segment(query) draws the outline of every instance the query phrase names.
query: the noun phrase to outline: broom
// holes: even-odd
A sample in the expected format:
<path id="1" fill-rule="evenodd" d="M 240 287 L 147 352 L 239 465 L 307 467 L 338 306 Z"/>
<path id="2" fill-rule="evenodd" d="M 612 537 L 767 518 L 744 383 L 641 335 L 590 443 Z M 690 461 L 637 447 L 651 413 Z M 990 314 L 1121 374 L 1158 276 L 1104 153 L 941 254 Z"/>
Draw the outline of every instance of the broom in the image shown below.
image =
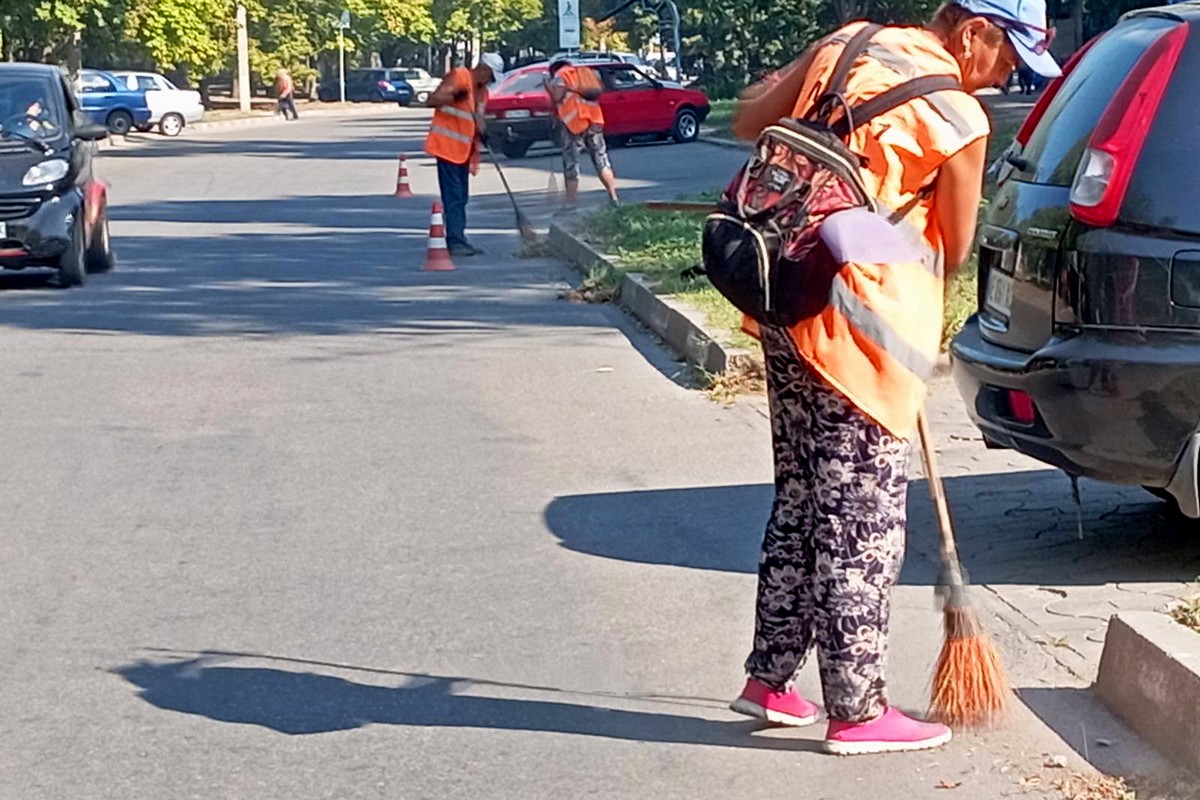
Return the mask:
<path id="1" fill-rule="evenodd" d="M 931 496 L 936 508 L 941 536 L 942 575 L 939 588 L 944 614 L 944 640 L 933 678 L 930 717 L 954 727 L 991 725 L 1004 717 L 1011 688 L 996 650 L 967 599 L 966 584 L 957 551 L 948 506 L 939 474 L 927 417 L 922 409 L 918 416 L 918 428 L 923 460 Z"/>
<path id="2" fill-rule="evenodd" d="M 516 227 L 524 244 L 531 246 L 538 244 L 538 237 L 532 225 L 520 207 L 509 185 L 504 172 L 495 156 L 489 142 L 485 140 L 484 145 L 500 177 L 507 195 L 511 202 L 515 216 Z"/>

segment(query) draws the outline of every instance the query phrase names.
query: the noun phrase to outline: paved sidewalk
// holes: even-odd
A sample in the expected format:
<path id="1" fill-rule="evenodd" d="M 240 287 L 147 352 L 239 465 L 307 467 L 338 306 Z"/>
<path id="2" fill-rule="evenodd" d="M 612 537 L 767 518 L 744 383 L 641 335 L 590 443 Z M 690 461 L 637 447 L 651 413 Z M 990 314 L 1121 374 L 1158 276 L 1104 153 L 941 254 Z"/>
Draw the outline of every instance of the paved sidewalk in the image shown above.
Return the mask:
<path id="1" fill-rule="evenodd" d="M 986 450 L 976 428 L 971 424 L 950 376 L 935 380 L 929 403 L 930 417 L 938 443 L 939 459 L 964 559 L 974 583 L 982 585 L 1006 610 L 1006 618 L 1044 646 L 1049 654 L 1083 680 L 1094 680 L 1108 619 L 1120 610 L 1160 610 L 1190 590 L 1188 584 L 1200 575 L 1200 546 L 1195 525 L 1172 513 L 1167 505 L 1138 487 L 1118 487 L 1084 479 L 1080 481 L 1081 506 L 1073 502 L 1070 481 L 1063 473 L 1010 450 Z M 910 500 L 911 531 L 937 530 L 923 483 L 914 485 Z"/>

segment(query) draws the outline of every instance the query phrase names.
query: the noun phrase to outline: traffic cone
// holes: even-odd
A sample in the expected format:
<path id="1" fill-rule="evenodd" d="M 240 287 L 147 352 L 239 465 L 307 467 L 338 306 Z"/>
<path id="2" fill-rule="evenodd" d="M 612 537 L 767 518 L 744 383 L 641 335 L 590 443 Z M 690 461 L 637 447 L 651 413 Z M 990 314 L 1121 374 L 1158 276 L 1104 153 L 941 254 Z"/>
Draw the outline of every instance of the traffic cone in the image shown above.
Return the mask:
<path id="1" fill-rule="evenodd" d="M 445 234 L 442 203 L 434 201 L 432 205 L 432 214 L 426 262 L 423 267 L 423 271 L 452 271 L 457 269 L 450 259 L 445 238 Z"/>
<path id="2" fill-rule="evenodd" d="M 398 171 L 396 188 L 394 196 L 398 198 L 406 198 L 414 196 L 409 184 L 407 167 L 405 154 L 399 154 L 399 160 Z"/>

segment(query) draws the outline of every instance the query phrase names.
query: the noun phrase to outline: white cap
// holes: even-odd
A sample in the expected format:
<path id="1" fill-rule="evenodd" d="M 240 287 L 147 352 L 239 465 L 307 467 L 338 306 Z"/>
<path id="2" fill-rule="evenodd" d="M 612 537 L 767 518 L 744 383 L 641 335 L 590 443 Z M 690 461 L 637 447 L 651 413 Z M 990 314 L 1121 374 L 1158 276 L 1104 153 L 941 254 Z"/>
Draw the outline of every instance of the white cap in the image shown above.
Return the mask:
<path id="1" fill-rule="evenodd" d="M 504 71 L 504 62 L 503 58 L 500 54 L 493 52 L 482 53 L 477 63 L 477 66 L 486 66 L 492 71 L 493 79 L 489 87 L 494 87 L 502 78 Z"/>

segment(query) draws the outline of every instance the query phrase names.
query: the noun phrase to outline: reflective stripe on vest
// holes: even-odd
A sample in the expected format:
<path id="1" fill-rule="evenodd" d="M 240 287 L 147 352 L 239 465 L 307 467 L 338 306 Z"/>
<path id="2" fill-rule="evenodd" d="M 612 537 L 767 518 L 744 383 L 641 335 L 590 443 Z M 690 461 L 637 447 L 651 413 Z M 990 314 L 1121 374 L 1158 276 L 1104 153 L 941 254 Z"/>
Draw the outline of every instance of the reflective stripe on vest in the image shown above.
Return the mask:
<path id="1" fill-rule="evenodd" d="M 437 158 L 458 164 L 466 164 L 471 160 L 475 145 L 476 129 L 474 80 L 469 70 L 459 67 L 453 71 L 455 92 L 466 90 L 467 96 L 462 100 L 436 109 L 425 144 L 426 152 Z"/>
<path id="2" fill-rule="evenodd" d="M 830 305 L 845 316 L 848 321 L 906 369 L 923 381 L 933 374 L 934 364 L 927 356 L 914 348 L 882 317 L 877 314 L 860 299 L 839 275 L 833 281 L 830 292 Z"/>

